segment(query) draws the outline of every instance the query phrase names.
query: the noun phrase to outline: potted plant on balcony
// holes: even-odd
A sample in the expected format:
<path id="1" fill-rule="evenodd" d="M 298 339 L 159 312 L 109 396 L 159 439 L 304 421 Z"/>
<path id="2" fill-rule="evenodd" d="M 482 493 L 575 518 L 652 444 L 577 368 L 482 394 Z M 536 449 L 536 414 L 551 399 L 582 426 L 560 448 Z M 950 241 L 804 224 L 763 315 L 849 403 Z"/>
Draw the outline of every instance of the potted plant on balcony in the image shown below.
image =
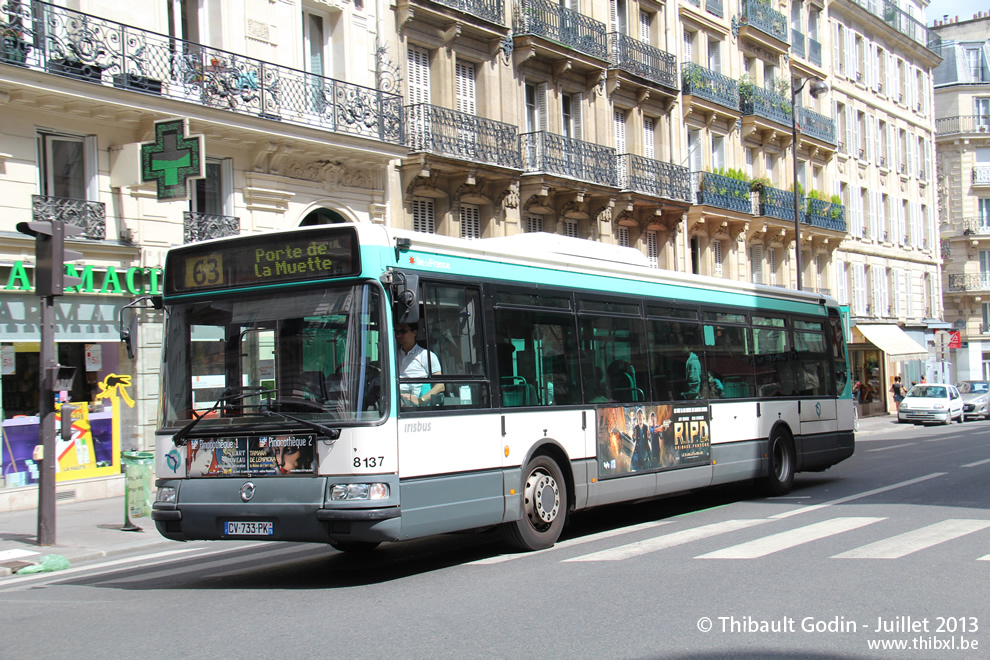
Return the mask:
<path id="1" fill-rule="evenodd" d="M 26 61 L 27 56 L 31 49 L 31 45 L 26 39 L 26 34 L 20 26 L 11 24 L 0 27 L 0 37 L 2 37 L 2 43 L 0 43 L 0 61 L 10 64 L 24 65 Z"/>

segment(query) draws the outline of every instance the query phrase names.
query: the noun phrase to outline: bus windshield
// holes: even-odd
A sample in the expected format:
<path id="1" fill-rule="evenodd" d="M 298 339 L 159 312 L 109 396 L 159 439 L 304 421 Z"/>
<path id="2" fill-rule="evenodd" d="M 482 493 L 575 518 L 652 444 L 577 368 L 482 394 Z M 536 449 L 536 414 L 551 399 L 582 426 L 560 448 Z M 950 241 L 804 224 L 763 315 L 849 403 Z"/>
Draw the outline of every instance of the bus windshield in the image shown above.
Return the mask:
<path id="1" fill-rule="evenodd" d="M 280 416 L 265 416 L 270 410 L 321 423 L 372 421 L 380 419 L 386 410 L 382 376 L 385 341 L 379 291 L 370 285 L 362 284 L 287 293 L 274 297 L 269 294 L 248 294 L 170 305 L 165 337 L 163 375 L 163 427 L 175 428 L 201 417 L 197 430 L 218 426 L 253 425 L 284 419 Z"/>

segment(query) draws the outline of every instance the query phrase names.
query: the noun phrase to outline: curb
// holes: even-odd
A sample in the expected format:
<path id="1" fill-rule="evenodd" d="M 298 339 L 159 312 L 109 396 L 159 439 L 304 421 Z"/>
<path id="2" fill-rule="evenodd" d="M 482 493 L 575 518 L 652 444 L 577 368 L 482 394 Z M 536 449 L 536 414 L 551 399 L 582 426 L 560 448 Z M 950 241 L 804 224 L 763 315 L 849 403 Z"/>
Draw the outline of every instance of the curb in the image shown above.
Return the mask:
<path id="1" fill-rule="evenodd" d="M 104 550 L 88 549 L 73 552 L 70 548 L 68 553 L 58 553 L 58 546 L 45 546 L 50 552 L 39 551 L 39 556 L 45 554 L 63 554 L 74 568 L 77 563 L 130 554 L 135 554 L 150 549 L 173 545 L 178 542 L 162 538 L 158 540 L 135 546 L 112 548 Z M 0 578 L 15 575 L 14 569 L 0 566 Z"/>

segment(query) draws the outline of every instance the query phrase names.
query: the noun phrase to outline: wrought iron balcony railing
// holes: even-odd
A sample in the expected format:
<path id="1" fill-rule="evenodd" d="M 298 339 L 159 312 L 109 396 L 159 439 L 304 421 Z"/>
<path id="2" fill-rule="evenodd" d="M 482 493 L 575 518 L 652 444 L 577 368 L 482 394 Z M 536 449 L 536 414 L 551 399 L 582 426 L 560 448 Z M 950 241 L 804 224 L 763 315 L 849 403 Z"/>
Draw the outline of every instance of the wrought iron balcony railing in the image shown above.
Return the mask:
<path id="1" fill-rule="evenodd" d="M 822 141 L 833 145 L 837 145 L 835 123 L 833 119 L 809 109 L 799 106 L 797 109 L 797 123 L 799 132 Z"/>
<path id="2" fill-rule="evenodd" d="M 806 57 L 805 36 L 799 31 L 792 28 L 791 31 L 791 46 L 793 54 L 804 59 Z"/>
<path id="3" fill-rule="evenodd" d="M 69 198 L 65 198 L 41 195 L 32 195 L 32 217 L 36 220 L 47 220 L 60 219 L 69 225 L 83 229 L 83 236 L 89 239 L 102 240 L 106 239 L 106 212 L 104 203 Z"/>
<path id="4" fill-rule="evenodd" d="M 893 28 L 926 48 L 933 53 L 941 57 L 941 37 L 933 30 L 928 29 L 924 23 L 913 17 L 889 0 L 851 0 L 864 9 L 878 17 Z"/>
<path id="5" fill-rule="evenodd" d="M 759 215 L 767 217 L 772 217 L 793 222 L 795 216 L 794 203 L 794 192 L 777 189 L 769 186 L 763 186 L 759 193 Z M 799 200 L 799 204 L 803 205 L 803 200 Z"/>
<path id="6" fill-rule="evenodd" d="M 441 107 L 425 104 L 417 104 L 405 107 L 407 140 L 411 151 L 424 151 L 474 162 L 498 165 L 521 170 L 518 131 L 516 126 Z"/>
<path id="7" fill-rule="evenodd" d="M 940 241 L 940 253 L 943 258 L 951 257 L 951 242 L 945 238 Z"/>
<path id="8" fill-rule="evenodd" d="M 652 46 L 617 32 L 610 32 L 609 37 L 610 67 L 637 75 L 660 85 L 671 88 L 677 89 L 677 65 L 675 56 Z"/>
<path id="9" fill-rule="evenodd" d="M 506 25 L 504 3 L 502 0 L 433 0 L 438 4 L 446 6 L 500 25 Z"/>
<path id="10" fill-rule="evenodd" d="M 26 47 L 22 66 L 80 80 L 185 101 L 233 113 L 251 115 L 399 144 L 403 141 L 401 96 L 301 71 L 133 27 L 39 1 L 15 3 L 8 1 L 6 14 L 0 14 L 0 31 L 16 30 Z"/>
<path id="11" fill-rule="evenodd" d="M 713 102 L 733 110 L 738 110 L 738 84 L 736 80 L 691 62 L 682 64 L 682 92 L 686 95 L 694 95 Z"/>
<path id="12" fill-rule="evenodd" d="M 236 236 L 240 233 L 239 217 L 209 214 L 187 211 L 183 213 L 184 222 L 183 243 L 191 243 L 216 238 Z"/>
<path id="13" fill-rule="evenodd" d="M 803 221 L 804 223 L 812 226 L 835 231 L 844 232 L 848 231 L 844 216 L 844 206 L 824 200 L 808 198 L 807 203 L 807 209 Z"/>
<path id="14" fill-rule="evenodd" d="M 982 272 L 978 273 L 953 274 L 949 275 L 949 292 L 986 291 L 990 290 L 990 272 Z"/>
<path id="15" fill-rule="evenodd" d="M 615 149 L 554 134 L 544 131 L 520 134 L 524 171 L 535 173 L 540 172 L 616 188 L 617 183 Z"/>
<path id="16" fill-rule="evenodd" d="M 990 133 L 990 115 L 967 115 L 963 116 L 956 116 L 936 118 L 936 135 L 938 136 L 962 133 Z"/>
<path id="17" fill-rule="evenodd" d="M 973 167 L 972 184 L 981 186 L 990 185 L 990 164 L 985 165 L 979 164 Z"/>
<path id="18" fill-rule="evenodd" d="M 817 66 L 822 66 L 822 44 L 816 40 L 809 37 L 808 40 L 808 60 Z"/>
<path id="19" fill-rule="evenodd" d="M 971 235 L 990 235 L 990 217 L 984 217 L 980 218 L 965 218 L 962 222 L 962 235 L 966 236 Z"/>
<path id="20" fill-rule="evenodd" d="M 757 115 L 786 126 L 790 126 L 792 108 L 789 100 L 769 90 L 747 83 L 740 88 L 740 110 L 743 116 Z"/>
<path id="21" fill-rule="evenodd" d="M 752 213 L 752 206 L 750 184 L 744 181 L 708 172 L 693 172 L 692 177 L 692 188 L 696 193 L 696 203 L 748 214 Z"/>
<path id="22" fill-rule="evenodd" d="M 655 160 L 632 154 L 622 154 L 617 156 L 617 169 L 620 187 L 653 196 L 690 202 L 690 174 L 687 168 L 672 164 Z"/>
<path id="23" fill-rule="evenodd" d="M 739 18 L 740 24 L 749 25 L 774 38 L 788 44 L 788 28 L 785 16 L 771 7 L 769 3 L 760 2 L 760 0 L 741 0 L 741 13 Z"/>
<path id="24" fill-rule="evenodd" d="M 723 1 L 721 0 L 705 0 L 705 7 L 707 12 L 712 14 L 720 18 L 724 16 Z"/>
<path id="25" fill-rule="evenodd" d="M 544 0 L 516 0 L 513 11 L 513 29 L 517 35 L 531 34 L 545 38 L 602 60 L 608 60 L 607 39 L 607 29 L 605 25 L 557 3 Z"/>

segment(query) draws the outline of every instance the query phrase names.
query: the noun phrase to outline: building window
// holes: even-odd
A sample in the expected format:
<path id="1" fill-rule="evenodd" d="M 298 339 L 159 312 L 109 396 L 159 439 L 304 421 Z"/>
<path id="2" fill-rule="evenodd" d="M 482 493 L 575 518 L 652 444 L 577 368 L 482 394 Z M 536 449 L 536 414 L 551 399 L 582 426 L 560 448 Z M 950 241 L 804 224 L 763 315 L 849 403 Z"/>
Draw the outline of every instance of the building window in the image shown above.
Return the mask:
<path id="1" fill-rule="evenodd" d="M 777 285 L 777 249 L 772 247 L 766 250 L 766 253 L 769 279 L 767 283 L 772 286 Z"/>
<path id="2" fill-rule="evenodd" d="M 461 204 L 459 213 L 460 219 L 460 234 L 461 238 L 472 239 L 477 239 L 481 238 L 480 222 L 480 209 L 477 205 L 465 204 Z"/>
<path id="3" fill-rule="evenodd" d="M 206 172 L 206 178 L 195 180 L 190 199 L 190 211 L 206 215 L 233 215 L 233 168 L 231 159 L 207 159 L 205 168 Z"/>
<path id="4" fill-rule="evenodd" d="M 528 233 L 538 233 L 544 231 L 544 226 L 543 217 L 538 215 L 527 215 L 525 218 L 525 231 Z"/>
<path id="5" fill-rule="evenodd" d="M 750 261 L 752 282 L 758 284 L 764 284 L 764 245 L 757 244 L 750 247 Z"/>
<path id="6" fill-rule="evenodd" d="M 714 277 L 723 277 L 723 245 L 721 240 L 713 240 L 712 245 L 713 273 Z"/>
<path id="7" fill-rule="evenodd" d="M 563 223 L 563 227 L 564 235 L 570 237 L 574 238 L 578 238 L 578 224 L 577 220 L 571 219 L 565 219 Z"/>
<path id="8" fill-rule="evenodd" d="M 646 232 L 647 254 L 651 268 L 659 268 L 659 247 L 658 232 L 654 230 L 649 230 Z"/>
<path id="9" fill-rule="evenodd" d="M 97 181 L 96 142 L 95 136 L 83 137 L 41 131 L 38 136 L 40 172 L 40 190 L 42 195 L 64 198 L 94 201 L 98 199 Z"/>
<path id="10" fill-rule="evenodd" d="M 701 249 L 700 238 L 697 236 L 693 236 L 690 241 L 691 257 L 691 272 L 694 274 L 700 274 L 701 254 Z"/>
<path id="11" fill-rule="evenodd" d="M 629 228 L 624 226 L 617 226 L 615 232 L 616 244 L 622 247 L 630 247 L 630 237 Z"/>
<path id="12" fill-rule="evenodd" d="M 417 198 L 412 199 L 413 227 L 414 231 L 433 234 L 436 233 L 435 220 L 434 203 L 432 199 Z"/>

